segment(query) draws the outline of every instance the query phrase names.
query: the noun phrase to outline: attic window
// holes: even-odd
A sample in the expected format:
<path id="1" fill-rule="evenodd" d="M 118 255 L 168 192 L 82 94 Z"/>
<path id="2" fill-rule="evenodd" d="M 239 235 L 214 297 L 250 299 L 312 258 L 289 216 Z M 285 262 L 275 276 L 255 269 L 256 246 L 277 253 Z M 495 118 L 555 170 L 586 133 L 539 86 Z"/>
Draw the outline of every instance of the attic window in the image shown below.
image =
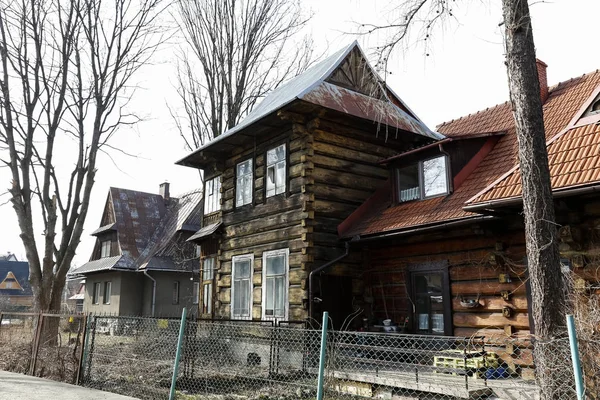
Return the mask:
<path id="1" fill-rule="evenodd" d="M 396 168 L 396 198 L 399 203 L 416 200 L 424 199 L 449 194 L 448 161 L 446 156 L 440 156 L 422 161 L 408 166 Z"/>
<path id="2" fill-rule="evenodd" d="M 591 112 L 592 114 L 596 114 L 596 113 L 600 112 L 600 100 L 598 100 L 592 104 Z"/>

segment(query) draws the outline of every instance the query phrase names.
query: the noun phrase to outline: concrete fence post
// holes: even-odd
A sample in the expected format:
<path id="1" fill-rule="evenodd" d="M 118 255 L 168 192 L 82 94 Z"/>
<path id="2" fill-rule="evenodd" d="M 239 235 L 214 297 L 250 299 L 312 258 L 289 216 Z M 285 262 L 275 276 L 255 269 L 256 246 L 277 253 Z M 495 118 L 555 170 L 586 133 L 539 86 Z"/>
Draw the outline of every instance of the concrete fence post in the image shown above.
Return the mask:
<path id="1" fill-rule="evenodd" d="M 181 351 L 185 335 L 185 329 L 187 313 L 187 308 L 184 307 L 182 313 L 178 340 L 173 369 L 173 374 L 172 378 L 170 391 L 169 400 L 174 400 L 176 391 L 176 383 L 178 374 Z"/>

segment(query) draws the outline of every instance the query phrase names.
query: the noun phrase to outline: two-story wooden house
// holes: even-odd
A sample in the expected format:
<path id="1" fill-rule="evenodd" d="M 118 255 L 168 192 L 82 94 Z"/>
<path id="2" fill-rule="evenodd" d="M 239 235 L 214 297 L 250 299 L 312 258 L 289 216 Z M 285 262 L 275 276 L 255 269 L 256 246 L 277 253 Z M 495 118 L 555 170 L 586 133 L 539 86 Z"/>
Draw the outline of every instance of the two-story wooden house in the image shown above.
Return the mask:
<path id="1" fill-rule="evenodd" d="M 356 270 L 361 262 L 360 256 L 346 257 L 322 275 L 311 277 L 311 272 L 319 270 L 346 253 L 337 235 L 337 226 L 379 187 L 388 177 L 388 171 L 378 161 L 408 149 L 428 144 L 444 137 L 427 128 L 390 88 L 377 76 L 358 45 L 354 43 L 329 57 L 268 95 L 241 123 L 180 160 L 179 164 L 204 170 L 205 194 L 203 228 L 190 239 L 200 244 L 202 263 L 200 314 L 214 318 L 305 320 L 312 308 L 312 317 L 318 317 L 319 310 L 328 309 L 338 327 L 353 308 L 353 293 L 362 293 L 362 283 Z"/>

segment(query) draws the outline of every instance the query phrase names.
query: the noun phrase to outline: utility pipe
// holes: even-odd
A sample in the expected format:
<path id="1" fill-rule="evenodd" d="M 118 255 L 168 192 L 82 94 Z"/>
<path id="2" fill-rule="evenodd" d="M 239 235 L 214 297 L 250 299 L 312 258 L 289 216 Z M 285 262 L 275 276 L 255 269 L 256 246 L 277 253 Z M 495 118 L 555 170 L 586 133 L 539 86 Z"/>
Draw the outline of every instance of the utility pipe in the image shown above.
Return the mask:
<path id="1" fill-rule="evenodd" d="M 578 400 L 584 400 L 584 385 L 583 380 L 582 369 L 580 363 L 579 352 L 575 326 L 573 315 L 568 315 L 566 316 L 569 339 L 573 369 L 574 373 L 576 388 L 577 396 Z"/>
<path id="2" fill-rule="evenodd" d="M 323 271 L 344 258 L 348 256 L 350 247 L 350 242 L 345 242 L 345 253 L 342 255 L 330 261 L 311 271 L 309 275 L 309 316 L 312 320 L 313 316 L 313 306 L 314 300 L 313 295 L 314 297 L 313 285 L 314 275 Z"/>
<path id="3" fill-rule="evenodd" d="M 151 306 L 151 316 L 154 317 L 155 313 L 155 302 L 156 290 L 156 286 L 157 284 L 155 279 L 149 275 L 146 269 L 144 269 L 143 274 L 153 281 L 152 297 Z"/>

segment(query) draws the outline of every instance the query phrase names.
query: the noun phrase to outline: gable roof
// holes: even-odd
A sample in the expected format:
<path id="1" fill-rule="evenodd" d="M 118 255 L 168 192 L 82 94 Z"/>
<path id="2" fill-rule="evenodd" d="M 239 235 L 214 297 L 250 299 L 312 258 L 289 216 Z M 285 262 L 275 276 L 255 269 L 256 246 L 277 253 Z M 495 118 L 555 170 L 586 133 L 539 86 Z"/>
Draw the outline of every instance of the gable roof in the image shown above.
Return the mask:
<path id="1" fill-rule="evenodd" d="M 184 165 L 189 158 L 247 128 L 279 110 L 296 100 L 301 100 L 362 118 L 369 119 L 432 139 L 442 139 L 443 135 L 432 131 L 423 123 L 381 79 L 369 63 L 357 41 L 351 43 L 271 92 L 238 124 L 177 162 Z M 343 87 L 340 79 L 332 79 L 337 72 L 343 70 L 350 58 L 361 59 L 361 67 L 372 79 L 376 80 L 375 85 L 379 86 L 378 98 Z"/>
<path id="2" fill-rule="evenodd" d="M 171 197 L 165 206 L 165 200 L 161 195 L 111 187 L 109 193 L 100 228 L 95 230 L 92 235 L 98 235 L 113 230 L 117 232 L 120 255 L 91 260 L 70 273 L 73 276 L 95 272 L 111 270 L 129 270 L 134 271 L 143 267 L 150 269 L 154 266 L 158 269 L 168 269 L 173 270 L 184 268 L 173 260 L 182 243 L 185 243 L 185 238 L 179 239 L 178 235 L 182 232 L 186 232 L 186 237 L 199 229 L 202 212 L 202 191 L 198 189 L 184 194 L 179 197 Z M 156 259 L 160 262 L 155 263 L 151 262 Z"/>
<path id="3" fill-rule="evenodd" d="M 0 261 L 0 295 L 5 296 L 32 296 L 33 294 L 29 280 L 29 266 L 28 262 L 8 261 Z M 8 282 L 15 282 L 16 285 L 12 284 L 13 288 L 6 288 Z"/>
<path id="4" fill-rule="evenodd" d="M 464 209 L 467 202 L 484 189 L 495 183 L 506 174 L 511 172 L 518 161 L 516 130 L 510 104 L 507 102 L 473 114 L 441 124 L 437 129 L 447 137 L 456 138 L 484 132 L 507 132 L 504 136 L 497 138 L 497 142 L 460 186 L 447 196 L 395 205 L 391 203 L 391 185 L 389 181 L 358 210 L 342 223 L 338 229 L 340 236 L 348 238 L 356 236 L 375 236 L 385 233 L 405 231 L 430 226 L 481 218 L 481 215 Z M 548 140 L 558 134 L 570 125 L 600 84 L 600 72 L 596 71 L 561 83 L 549 89 L 549 96 L 543 107 L 546 136 Z M 570 152 L 564 159 L 575 156 L 577 152 Z M 565 144 L 571 135 L 558 141 Z M 579 138 L 582 132 L 572 134 Z M 558 163 L 555 170 L 561 168 Z M 575 178 L 570 183 L 575 183 Z"/>

